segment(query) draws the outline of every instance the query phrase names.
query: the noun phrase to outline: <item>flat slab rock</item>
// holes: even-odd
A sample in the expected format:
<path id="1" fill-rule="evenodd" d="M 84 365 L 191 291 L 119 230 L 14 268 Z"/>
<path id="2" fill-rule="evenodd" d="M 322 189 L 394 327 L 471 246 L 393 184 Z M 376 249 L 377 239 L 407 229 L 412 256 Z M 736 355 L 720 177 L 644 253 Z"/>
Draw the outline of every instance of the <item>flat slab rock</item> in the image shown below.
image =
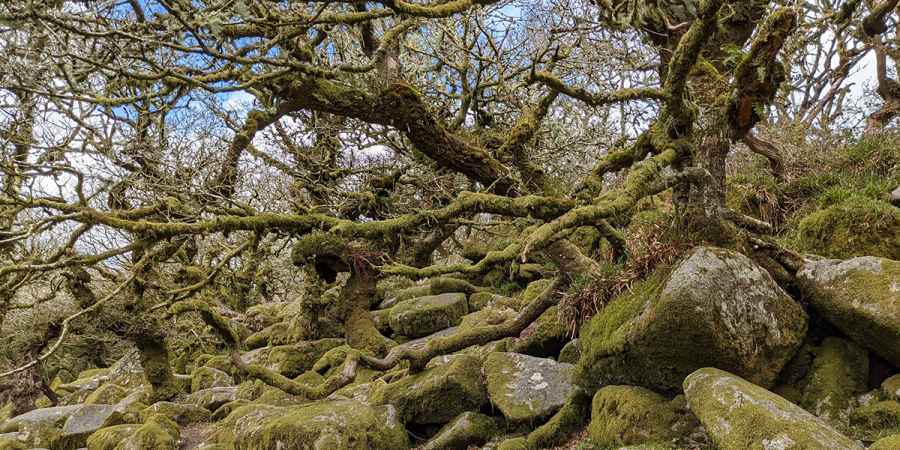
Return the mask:
<path id="1" fill-rule="evenodd" d="M 200 390 L 191 394 L 186 398 L 186 403 L 191 404 L 210 411 L 214 411 L 221 406 L 237 399 L 237 387 L 217 387 Z"/>
<path id="2" fill-rule="evenodd" d="M 862 446 L 856 441 L 841 434 L 824 421 L 774 393 L 727 372 L 713 368 L 702 368 L 687 377 L 684 382 L 684 391 L 691 410 L 700 420 L 718 448 L 722 450 L 744 450 L 748 449 L 777 450 L 801 449 L 806 450 L 862 450 Z"/>
<path id="3" fill-rule="evenodd" d="M 504 415 L 508 420 L 516 422 L 535 420 L 549 416 L 562 407 L 568 395 L 574 388 L 574 366 L 570 364 L 560 363 L 550 359 L 509 352 L 493 352 L 488 355 L 484 364 L 488 393 L 491 401 Z"/>

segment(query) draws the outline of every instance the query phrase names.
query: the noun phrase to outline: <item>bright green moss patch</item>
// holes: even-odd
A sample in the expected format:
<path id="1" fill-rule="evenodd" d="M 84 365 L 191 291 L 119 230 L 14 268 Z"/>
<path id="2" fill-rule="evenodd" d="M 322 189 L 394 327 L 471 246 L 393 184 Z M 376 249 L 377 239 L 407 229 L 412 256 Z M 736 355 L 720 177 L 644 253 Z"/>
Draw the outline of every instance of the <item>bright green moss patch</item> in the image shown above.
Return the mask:
<path id="1" fill-rule="evenodd" d="M 665 397 L 646 389 L 632 386 L 608 386 L 601 389 L 595 394 L 592 404 L 591 422 L 588 428 L 588 433 L 592 442 L 602 447 L 609 447 L 667 441 L 678 437 L 684 430 L 678 426 L 683 416 Z"/>
<path id="2" fill-rule="evenodd" d="M 882 201 L 861 196 L 853 195 L 825 209 L 810 214 L 800 222 L 798 230 L 798 245 L 804 251 L 835 258 L 847 258 L 855 256 L 877 256 L 895 259 L 900 258 L 900 209 Z"/>

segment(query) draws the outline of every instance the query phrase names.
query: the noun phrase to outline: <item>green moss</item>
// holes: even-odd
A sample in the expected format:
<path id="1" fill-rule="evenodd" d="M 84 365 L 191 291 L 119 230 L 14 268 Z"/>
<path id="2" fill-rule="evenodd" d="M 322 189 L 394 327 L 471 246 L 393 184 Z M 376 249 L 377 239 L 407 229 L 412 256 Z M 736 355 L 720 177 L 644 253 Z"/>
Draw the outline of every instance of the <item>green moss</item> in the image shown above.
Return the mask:
<path id="1" fill-rule="evenodd" d="M 569 395 L 564 406 L 545 423 L 527 435 L 527 446 L 531 449 L 541 449 L 554 447 L 565 443 L 573 434 L 582 429 L 590 416 L 591 397 L 581 389 L 576 388 Z"/>
<path id="2" fill-rule="evenodd" d="M 881 387 L 882 394 L 886 399 L 891 400 L 895 400 L 900 401 L 900 374 L 896 374 L 886 379 L 882 382 Z"/>
<path id="3" fill-rule="evenodd" d="M 141 415 L 144 421 L 152 419 L 154 415 L 160 414 L 183 426 L 193 423 L 205 422 L 209 421 L 211 415 L 209 411 L 194 405 L 188 404 L 168 402 L 158 402 L 142 410 Z"/>
<path id="4" fill-rule="evenodd" d="M 478 411 L 487 401 L 487 395 L 481 377 L 481 364 L 477 358 L 460 355 L 452 358 L 450 363 L 437 366 L 388 384 L 374 386 L 371 396 L 371 404 L 376 405 L 390 404 L 397 407 L 402 423 L 432 424 L 445 423 L 464 411 Z"/>
<path id="5" fill-rule="evenodd" d="M 607 304 L 601 312 L 597 314 L 582 327 L 579 340 L 582 344 L 581 355 L 576 371 L 576 376 L 580 385 L 588 387 L 597 385 L 599 377 L 594 373 L 593 368 L 598 360 L 617 351 L 625 344 L 625 336 L 628 329 L 627 324 L 641 313 L 649 302 L 657 296 L 667 275 L 665 271 L 657 271 L 645 280 L 634 283 L 629 291 L 617 297 Z M 590 345 L 584 344 L 590 341 Z"/>
<path id="6" fill-rule="evenodd" d="M 87 450 L 114 450 L 118 444 L 136 432 L 142 425 L 125 424 L 127 425 L 119 425 L 103 428 L 93 433 L 87 440 Z"/>
<path id="7" fill-rule="evenodd" d="M 396 332 L 402 335 L 414 338 L 423 337 L 446 328 L 459 324 L 463 315 L 469 311 L 465 294 L 442 294 L 435 296 L 427 296 L 405 301 L 393 307 L 390 314 L 390 326 Z"/>
<path id="8" fill-rule="evenodd" d="M 853 411 L 850 417 L 850 423 L 854 435 L 869 440 L 874 440 L 891 435 L 900 433 L 900 402 L 892 400 L 885 400 L 861 407 Z"/>
<path id="9" fill-rule="evenodd" d="M 549 308 L 521 333 L 520 337 L 515 343 L 512 351 L 540 357 L 557 357 L 570 337 L 570 330 L 563 320 L 559 317 L 559 306 L 555 305 Z"/>
<path id="10" fill-rule="evenodd" d="M 527 445 L 527 441 L 525 437 L 515 437 L 503 441 L 497 446 L 497 450 L 529 450 Z"/>
<path id="11" fill-rule="evenodd" d="M 882 438 L 873 443 L 869 448 L 869 450 L 895 450 L 900 448 L 900 434 L 893 434 L 893 435 Z"/>
<path id="12" fill-rule="evenodd" d="M 393 407 L 369 407 L 358 402 L 350 400 L 332 400 L 313 403 L 305 406 L 280 409 L 278 413 L 268 415 L 253 425 L 248 424 L 240 426 L 234 441 L 235 447 L 248 450 L 274 450 L 282 448 L 308 448 L 346 450 L 387 450 L 400 449 L 409 447 L 406 431 L 395 419 Z M 238 409 L 232 416 L 242 411 Z"/>
<path id="13" fill-rule="evenodd" d="M 124 388 L 113 383 L 106 383 L 101 386 L 89 395 L 88 395 L 83 403 L 88 404 L 114 404 L 126 397 L 128 395 L 128 391 Z"/>
<path id="14" fill-rule="evenodd" d="M 499 433 L 498 422 L 493 418 L 476 412 L 464 412 L 442 427 L 420 450 L 433 450 L 470 448 L 474 446 L 480 446 Z"/>
<path id="15" fill-rule="evenodd" d="M 579 341 L 579 339 L 573 339 L 566 343 L 560 352 L 557 360 L 562 363 L 577 364 L 581 356 L 581 351 Z"/>
<path id="16" fill-rule="evenodd" d="M 718 449 L 727 450 L 764 449 L 767 441 L 772 449 L 777 445 L 792 442 L 792 446 L 784 448 L 863 450 L 858 443 L 832 428 L 825 422 L 799 407 L 761 387 L 729 373 L 715 368 L 702 368 L 689 375 L 684 381 L 684 391 L 691 410 L 699 419 Z"/>
<path id="17" fill-rule="evenodd" d="M 140 450 L 147 449 L 170 450 L 175 450 L 180 436 L 178 425 L 175 422 L 161 414 L 155 414 L 146 420 L 145 423 L 117 445 L 114 450 Z"/>
<path id="18" fill-rule="evenodd" d="M 204 389 L 215 387 L 231 386 L 234 382 L 233 378 L 227 373 L 220 370 L 209 367 L 199 367 L 191 373 L 191 392 L 195 392 Z"/>
<path id="19" fill-rule="evenodd" d="M 590 439 L 597 445 L 607 447 L 667 441 L 675 438 L 685 431 L 677 428 L 682 416 L 665 397 L 644 388 L 629 386 L 607 386 L 596 392 L 592 404 L 591 422 L 588 428 Z"/>
<path id="20" fill-rule="evenodd" d="M 807 262 L 796 276 L 804 298 L 816 312 L 854 341 L 864 346 L 896 366 L 900 364 L 900 326 L 895 319 L 900 313 L 900 305 L 897 301 L 896 287 L 900 280 L 900 262 L 887 259 L 871 257 L 861 257 L 843 261 L 835 260 L 820 260 Z"/>
<path id="21" fill-rule="evenodd" d="M 850 409 L 854 406 L 855 397 L 865 392 L 867 388 L 869 363 L 867 350 L 849 341 L 834 337 L 828 337 L 817 350 L 803 393 L 800 405 L 817 416 L 824 418 L 839 426 L 845 426 L 849 418 Z"/>
<path id="22" fill-rule="evenodd" d="M 832 206 L 808 215 L 798 225 L 798 244 L 802 250 L 834 258 L 845 258 L 868 255 L 896 259 L 900 258 L 900 209 L 884 202 L 856 195 L 851 195 Z"/>

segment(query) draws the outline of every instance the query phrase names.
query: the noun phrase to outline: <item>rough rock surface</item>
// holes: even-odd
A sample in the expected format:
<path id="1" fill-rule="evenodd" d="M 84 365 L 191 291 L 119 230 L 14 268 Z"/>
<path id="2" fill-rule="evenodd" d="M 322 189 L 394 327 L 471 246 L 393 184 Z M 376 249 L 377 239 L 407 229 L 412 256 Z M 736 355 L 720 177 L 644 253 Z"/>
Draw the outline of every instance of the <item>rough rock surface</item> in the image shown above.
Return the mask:
<path id="1" fill-rule="evenodd" d="M 186 402 L 210 411 L 214 411 L 221 406 L 226 403 L 233 401 L 237 399 L 236 394 L 238 387 L 218 387 L 201 390 L 193 393 L 187 397 Z"/>
<path id="2" fill-rule="evenodd" d="M 292 378 L 297 376 L 312 368 L 316 361 L 330 350 L 345 343 L 342 339 L 327 338 L 311 341 L 305 341 L 292 344 L 260 348 L 243 354 L 241 359 L 250 364 L 257 364 L 278 372 L 287 377 Z"/>
<path id="3" fill-rule="evenodd" d="M 851 410 L 855 405 L 855 398 L 867 390 L 869 360 L 865 349 L 850 341 L 835 337 L 830 337 L 825 339 L 818 349 L 805 383 L 800 406 L 818 416 L 840 426 L 847 424 Z"/>
<path id="4" fill-rule="evenodd" d="M 876 257 L 859 257 L 846 260 L 819 260 L 807 262 L 796 275 L 805 298 L 815 310 L 849 337 L 889 361 L 895 366 L 900 366 L 900 262 Z"/>
<path id="5" fill-rule="evenodd" d="M 728 372 L 713 368 L 703 368 L 689 375 L 684 382 L 684 391 L 691 410 L 698 417 L 719 449 L 724 450 L 766 449 L 843 450 L 862 450 L 862 446 L 855 441 L 841 434 L 823 420 L 769 391 Z"/>
<path id="6" fill-rule="evenodd" d="M 234 382 L 233 378 L 226 372 L 210 367 L 199 367 L 191 373 L 191 392 L 195 392 L 204 389 L 216 387 L 223 387 L 232 386 Z"/>
<path id="7" fill-rule="evenodd" d="M 474 446 L 480 446 L 499 433 L 498 425 L 494 418 L 475 412 L 464 412 L 443 427 L 425 444 L 419 450 L 465 449 Z"/>
<path id="8" fill-rule="evenodd" d="M 651 443 L 667 441 L 677 437 L 684 433 L 689 425 L 684 413 L 676 408 L 675 404 L 661 395 L 644 388 L 631 386 L 608 386 L 597 391 L 592 402 L 591 421 L 587 431 L 591 442 L 603 448 L 616 446 Z"/>
<path id="9" fill-rule="evenodd" d="M 393 405 L 397 407 L 400 420 L 404 423 L 427 424 L 444 424 L 465 411 L 477 411 L 488 401 L 481 376 L 481 365 L 477 358 L 466 355 L 459 355 L 446 364 L 441 364 L 414 375 L 403 378 L 393 383 L 376 385 L 371 392 L 370 401 L 373 405 Z"/>
<path id="10" fill-rule="evenodd" d="M 515 422 L 531 421 L 549 416 L 561 408 L 573 386 L 574 366 L 557 362 L 551 359 L 539 358 L 516 353 L 496 352 L 488 354 L 484 364 L 488 392 L 492 403 L 499 409 L 508 420 Z"/>
<path id="11" fill-rule="evenodd" d="M 698 247 L 686 254 L 669 274 L 659 271 L 610 303 L 586 324 L 580 335 L 581 355 L 579 362 L 579 378 L 583 385 L 597 387 L 608 384 L 638 385 L 662 392 L 677 392 L 685 376 L 702 367 L 718 367 L 735 373 L 763 386 L 771 386 L 779 373 L 801 344 L 807 329 L 807 318 L 803 309 L 780 288 L 765 270 L 740 253 L 719 248 Z"/>
<path id="12" fill-rule="evenodd" d="M 391 450 L 409 447 L 407 435 L 395 408 L 391 405 L 371 407 L 352 400 L 329 400 L 291 408 L 280 408 L 276 411 L 269 411 L 267 417 L 262 417 L 259 422 L 241 427 L 234 440 L 235 447 L 250 450 L 274 450 L 300 448 L 315 450 L 357 449 L 378 450 Z"/>
<path id="13" fill-rule="evenodd" d="M 425 296 L 402 302 L 393 307 L 389 316 L 390 327 L 397 333 L 412 338 L 423 337 L 449 327 L 458 325 L 463 317 L 468 311 L 466 295 L 461 293 L 448 293 L 439 295 Z"/>

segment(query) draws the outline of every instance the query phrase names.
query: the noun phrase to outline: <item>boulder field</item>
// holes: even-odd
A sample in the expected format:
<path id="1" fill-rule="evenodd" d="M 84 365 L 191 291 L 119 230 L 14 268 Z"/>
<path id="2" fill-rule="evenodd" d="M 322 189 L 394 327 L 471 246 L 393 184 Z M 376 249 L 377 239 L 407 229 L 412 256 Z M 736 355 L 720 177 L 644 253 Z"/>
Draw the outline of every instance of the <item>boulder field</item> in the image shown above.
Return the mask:
<path id="1" fill-rule="evenodd" d="M 797 285 L 788 293 L 761 266 L 743 254 L 719 248 L 697 246 L 668 267 L 661 267 L 614 299 L 576 330 L 565 326 L 560 306 L 551 307 L 522 333 L 435 357 L 418 371 L 403 364 L 385 372 L 361 364 L 353 381 L 320 397 L 288 392 L 242 374 L 228 354 L 199 357 L 188 375 L 178 376 L 182 391 L 172 398 L 156 402 L 132 353 L 111 367 L 86 371 L 73 381 L 53 383 L 60 404 L 0 419 L 0 450 L 43 448 L 54 450 L 200 449 L 237 450 L 550 449 L 887 450 L 900 450 L 900 261 L 872 257 L 833 260 L 809 257 L 796 274 Z M 519 295 L 503 295 L 444 276 L 433 282 L 386 292 L 373 303 L 376 327 L 395 344 L 419 352 L 480 327 L 496 327 L 513 321 L 550 282 L 540 279 Z M 270 339 L 284 317 L 278 304 L 248 310 L 247 321 L 269 334 L 246 345 L 237 360 L 262 366 L 292 382 L 316 386 L 337 375 L 349 347 L 340 337 L 315 340 Z"/>

